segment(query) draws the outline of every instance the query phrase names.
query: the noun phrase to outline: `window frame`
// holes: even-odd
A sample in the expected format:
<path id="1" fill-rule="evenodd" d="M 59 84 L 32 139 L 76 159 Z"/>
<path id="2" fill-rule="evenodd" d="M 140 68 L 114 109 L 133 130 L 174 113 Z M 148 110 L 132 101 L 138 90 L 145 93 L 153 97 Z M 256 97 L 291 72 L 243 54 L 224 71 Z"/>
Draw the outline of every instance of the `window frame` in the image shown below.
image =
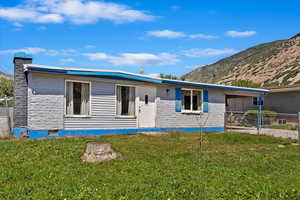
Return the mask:
<path id="1" fill-rule="evenodd" d="M 203 113 L 203 99 L 204 101 L 203 93 L 203 89 L 193 89 L 187 88 L 183 88 L 182 87 L 181 92 L 186 91 L 190 91 L 191 96 L 190 100 L 191 106 L 190 110 L 185 110 L 181 102 L 181 113 Z M 199 91 L 201 95 L 201 106 L 200 104 L 201 110 L 193 110 L 193 91 Z M 180 100 L 183 101 L 183 99 Z"/>
<path id="2" fill-rule="evenodd" d="M 137 86 L 133 85 L 123 84 L 115 84 L 115 117 L 118 118 L 136 118 L 137 114 L 137 94 L 136 96 L 137 90 Z M 118 105 L 117 107 L 118 100 L 117 95 L 118 91 L 117 93 L 117 87 L 119 86 L 130 87 L 134 87 L 135 89 L 135 97 L 134 101 L 135 105 L 134 115 L 118 115 L 117 109 Z"/>
<path id="3" fill-rule="evenodd" d="M 64 103 L 64 116 L 68 118 L 87 118 L 92 116 L 91 111 L 92 111 L 91 106 L 92 106 L 91 89 L 92 82 L 91 81 L 79 80 L 69 79 L 65 79 L 65 86 Z M 66 103 L 67 99 L 67 97 L 66 99 L 67 93 L 67 82 L 71 82 L 75 83 L 73 82 L 80 83 L 88 83 L 89 85 L 89 115 L 73 115 L 75 114 L 71 115 L 67 114 L 67 108 L 66 110 L 67 102 Z"/>

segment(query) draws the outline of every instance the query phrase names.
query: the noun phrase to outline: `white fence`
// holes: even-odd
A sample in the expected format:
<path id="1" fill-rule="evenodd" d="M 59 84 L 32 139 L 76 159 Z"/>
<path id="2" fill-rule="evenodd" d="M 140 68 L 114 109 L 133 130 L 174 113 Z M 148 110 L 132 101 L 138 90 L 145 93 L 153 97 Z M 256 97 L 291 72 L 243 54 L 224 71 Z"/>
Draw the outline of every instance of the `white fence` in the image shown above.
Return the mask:
<path id="1" fill-rule="evenodd" d="M 8 137 L 12 134 L 11 133 L 13 126 L 13 107 L 0 107 L 0 137 Z"/>

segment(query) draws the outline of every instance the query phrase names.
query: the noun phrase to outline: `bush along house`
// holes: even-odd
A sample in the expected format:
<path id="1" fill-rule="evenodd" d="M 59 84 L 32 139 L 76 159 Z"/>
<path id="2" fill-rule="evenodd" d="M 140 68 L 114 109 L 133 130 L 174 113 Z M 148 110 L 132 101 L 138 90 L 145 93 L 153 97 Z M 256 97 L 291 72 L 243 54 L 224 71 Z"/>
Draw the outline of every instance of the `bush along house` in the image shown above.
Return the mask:
<path id="1" fill-rule="evenodd" d="M 14 128 L 13 133 L 15 137 L 43 138 L 52 137 L 127 134 L 151 131 L 151 132 L 170 131 L 191 132 L 195 131 L 214 132 L 224 131 L 224 115 L 226 111 L 225 99 L 236 96 L 261 96 L 269 92 L 268 90 L 237 87 L 175 80 L 162 79 L 144 75 L 112 70 L 80 69 L 76 68 L 54 67 L 32 64 L 32 57 L 24 53 L 16 53 L 14 57 L 14 96 L 15 100 L 14 115 Z"/>

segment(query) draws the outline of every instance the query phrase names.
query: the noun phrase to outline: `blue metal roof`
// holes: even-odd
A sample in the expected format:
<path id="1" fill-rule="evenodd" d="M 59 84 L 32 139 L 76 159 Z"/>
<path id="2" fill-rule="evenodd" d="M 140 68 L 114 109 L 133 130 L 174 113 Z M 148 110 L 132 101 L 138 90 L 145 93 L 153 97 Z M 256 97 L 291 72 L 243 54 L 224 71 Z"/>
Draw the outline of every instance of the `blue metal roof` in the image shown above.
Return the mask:
<path id="1" fill-rule="evenodd" d="M 189 82 L 185 81 L 172 80 L 168 80 L 164 79 L 163 82 L 163 83 L 175 85 L 181 85 L 195 87 L 213 88 L 219 89 L 232 90 L 244 91 L 248 92 L 252 92 L 265 93 L 265 94 L 269 93 L 269 91 L 264 89 L 248 88 L 244 87 L 240 87 L 230 86 L 220 85 L 204 83 Z"/>
<path id="2" fill-rule="evenodd" d="M 25 69 L 31 71 L 36 71 L 49 72 L 63 74 L 74 75 L 87 76 L 98 77 L 109 78 L 122 79 L 139 81 L 155 83 L 166 84 L 170 85 L 187 86 L 193 87 L 212 88 L 228 90 L 242 91 L 249 92 L 254 92 L 266 94 L 270 92 L 264 89 L 260 89 L 240 87 L 220 85 L 204 83 L 192 82 L 164 79 L 158 78 L 137 74 L 119 71 L 104 70 L 82 69 L 70 68 L 50 67 L 31 64 L 26 65 Z"/>

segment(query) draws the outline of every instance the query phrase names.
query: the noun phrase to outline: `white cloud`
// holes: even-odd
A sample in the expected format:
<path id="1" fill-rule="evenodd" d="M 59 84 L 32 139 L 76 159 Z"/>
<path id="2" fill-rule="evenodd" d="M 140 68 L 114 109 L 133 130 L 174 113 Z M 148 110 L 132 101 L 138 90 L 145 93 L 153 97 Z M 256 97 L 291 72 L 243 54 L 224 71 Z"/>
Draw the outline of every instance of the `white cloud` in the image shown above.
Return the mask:
<path id="1" fill-rule="evenodd" d="M 181 32 L 177 32 L 169 30 L 158 30 L 156 31 L 149 31 L 148 30 L 147 35 L 156 37 L 167 38 L 179 38 L 186 37 L 186 35 L 185 34 Z"/>
<path id="2" fill-rule="evenodd" d="M 16 23 L 13 23 L 13 27 L 14 26 L 17 28 L 21 28 L 19 29 L 23 28 L 24 25 L 18 22 L 14 22 Z"/>
<path id="3" fill-rule="evenodd" d="M 28 47 L 24 48 L 16 49 L 0 50 L 0 55 L 9 54 L 13 54 L 19 52 L 25 52 L 25 53 L 34 55 L 35 54 L 42 54 L 48 56 L 67 56 L 77 54 L 77 51 L 74 49 L 64 49 L 60 50 L 48 49 L 37 47 Z"/>
<path id="4" fill-rule="evenodd" d="M 95 49 L 97 47 L 94 45 L 87 45 L 83 48 L 90 49 Z"/>
<path id="5" fill-rule="evenodd" d="M 217 36 L 204 34 L 191 34 L 187 36 L 192 39 L 198 39 L 196 38 L 203 39 L 214 39 L 219 38 Z"/>
<path id="6" fill-rule="evenodd" d="M 48 56 L 56 56 L 60 54 L 60 51 L 56 50 L 49 49 L 51 50 L 45 50 L 44 54 Z"/>
<path id="7" fill-rule="evenodd" d="M 60 59 L 60 62 L 63 64 L 69 63 L 73 63 L 76 61 L 74 59 L 70 58 L 62 58 L 64 59 Z"/>
<path id="8" fill-rule="evenodd" d="M 78 53 L 76 49 L 63 49 L 59 51 L 62 53 L 60 54 L 65 55 L 73 55 Z"/>
<path id="9" fill-rule="evenodd" d="M 213 56 L 228 55 L 233 54 L 237 52 L 236 50 L 231 48 L 219 49 L 208 48 L 204 49 L 195 48 L 191 49 L 183 51 L 182 52 L 183 55 L 189 57 L 209 57 Z"/>
<path id="10" fill-rule="evenodd" d="M 201 66 L 199 65 L 188 65 L 184 67 L 187 69 L 195 69 Z"/>
<path id="11" fill-rule="evenodd" d="M 187 34 L 183 32 L 178 32 L 166 29 L 167 30 L 162 30 L 148 31 L 147 34 L 149 36 L 157 37 L 162 38 L 168 38 L 170 39 L 181 38 L 200 39 L 214 39 L 218 38 L 217 36 L 204 34 Z"/>
<path id="12" fill-rule="evenodd" d="M 233 30 L 229 30 L 231 31 L 227 31 L 226 34 L 227 36 L 232 37 L 248 37 L 256 34 L 256 31 L 241 31 L 241 32 Z"/>
<path id="13" fill-rule="evenodd" d="M 0 7 L 0 18 L 16 22 L 48 23 L 62 23 L 65 21 L 69 21 L 76 24 L 86 24 L 95 23 L 101 20 L 108 20 L 112 21 L 116 23 L 121 23 L 139 21 L 152 21 L 155 17 L 143 11 L 131 9 L 131 8 L 125 5 L 121 4 L 98 1 L 76 0 L 27 0 L 25 4 L 21 4 L 15 7 Z"/>
<path id="14" fill-rule="evenodd" d="M 108 54 L 100 52 L 101 53 L 89 53 L 83 54 L 93 61 L 97 60 L 101 60 L 109 63 L 113 65 L 124 66 L 129 66 L 150 65 L 173 65 L 180 61 L 179 60 L 176 55 L 171 54 L 167 53 L 154 54 L 144 53 L 124 53 L 117 56 L 108 55 Z"/>
<path id="15" fill-rule="evenodd" d="M 156 78 L 160 78 L 160 74 L 158 73 L 151 73 L 146 75 Z"/>
<path id="16" fill-rule="evenodd" d="M 46 49 L 37 47 L 27 47 L 29 48 L 16 49 L 0 50 L 0 53 L 1 55 L 6 54 L 13 54 L 19 52 L 24 52 L 30 54 L 37 54 L 46 52 Z"/>
<path id="17" fill-rule="evenodd" d="M 0 18 L 12 21 L 19 22 L 24 22 L 43 23 L 60 23 L 64 20 L 62 16 L 58 14 L 52 14 L 54 13 L 48 14 L 44 14 L 32 9 L 25 8 L 25 9 L 15 7 L 11 8 L 0 7 Z"/>

